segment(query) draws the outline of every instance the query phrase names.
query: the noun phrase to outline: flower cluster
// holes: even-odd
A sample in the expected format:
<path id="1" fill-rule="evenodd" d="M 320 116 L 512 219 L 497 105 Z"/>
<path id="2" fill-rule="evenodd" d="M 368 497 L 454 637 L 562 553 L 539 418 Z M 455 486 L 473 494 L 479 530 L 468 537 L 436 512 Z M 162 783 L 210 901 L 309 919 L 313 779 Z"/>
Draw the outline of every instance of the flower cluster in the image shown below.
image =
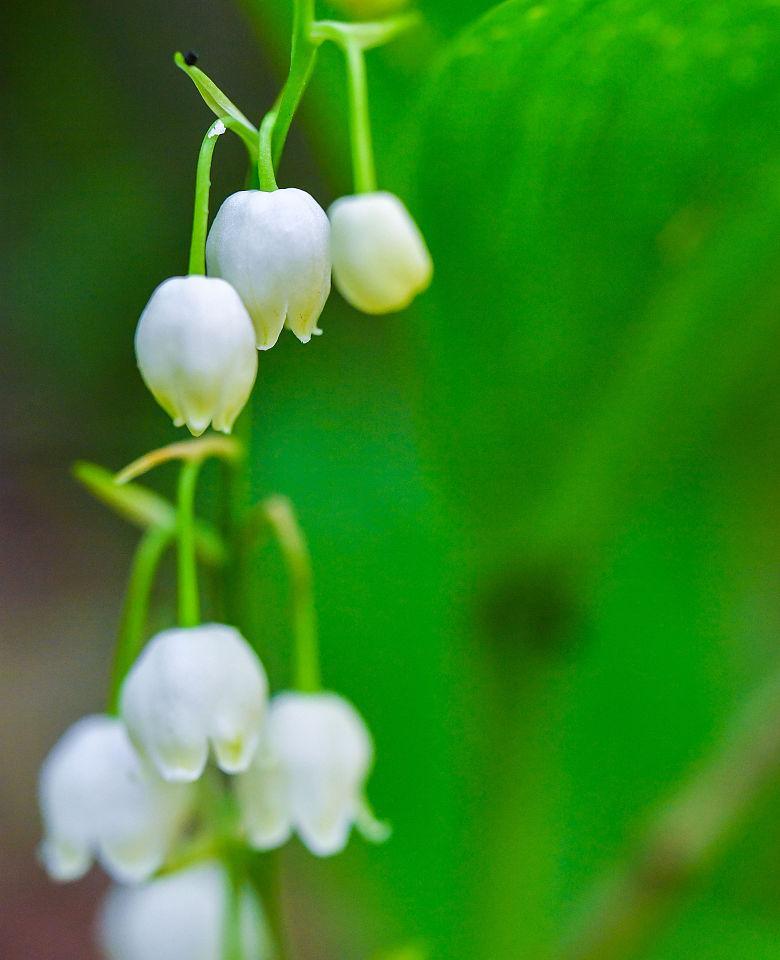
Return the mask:
<path id="1" fill-rule="evenodd" d="M 337 853 L 345 847 L 352 825 L 363 821 L 363 793 L 373 756 L 372 740 L 359 714 L 346 700 L 328 692 L 282 692 L 268 701 L 268 681 L 260 660 L 238 630 L 218 623 L 163 631 L 150 640 L 122 685 L 120 718 L 104 715 L 84 717 L 68 730 L 44 762 L 40 782 L 40 801 L 46 832 L 40 854 L 51 877 L 65 881 L 82 877 L 96 858 L 118 882 L 146 880 L 164 865 L 180 841 L 192 830 L 201 798 L 197 789 L 211 754 L 218 769 L 232 777 L 238 832 L 254 850 L 270 850 L 287 842 L 294 830 L 309 849 L 320 857 Z"/>
<path id="2" fill-rule="evenodd" d="M 218 533 L 195 516 L 195 490 L 201 462 L 208 455 L 223 456 L 235 468 L 247 446 L 214 435 L 153 451 L 116 476 L 86 464 L 80 476 L 101 499 L 145 529 L 131 575 L 107 713 L 82 718 L 65 733 L 41 766 L 39 797 L 45 833 L 39 856 L 52 879 L 77 880 L 97 861 L 121 885 L 110 894 L 100 918 L 100 938 L 109 960 L 259 959 L 272 954 L 269 922 L 248 865 L 254 851 L 273 851 L 296 835 L 310 852 L 323 858 L 344 850 L 354 826 L 370 840 L 384 840 L 387 829 L 374 819 L 364 794 L 374 755 L 372 738 L 357 710 L 341 696 L 321 689 L 308 553 L 289 501 L 275 496 L 255 505 L 238 501 L 234 483 L 224 487 L 230 519 Z M 272 349 L 286 327 L 303 344 L 322 332 L 318 324 L 333 282 L 347 302 L 365 314 L 388 314 L 406 308 L 432 281 L 432 260 L 421 233 L 399 197 L 377 189 L 371 149 L 363 52 L 393 37 L 411 21 L 408 17 L 367 23 L 363 19 L 398 11 L 405 0 L 340 0 L 336 2 L 357 22 L 314 21 L 314 0 L 295 0 L 293 60 L 286 86 L 258 129 L 194 64 L 194 54 L 176 58 L 217 116 L 205 135 L 198 159 L 189 275 L 171 277 L 156 287 L 138 322 L 134 345 L 140 373 L 153 396 L 174 422 L 198 437 L 209 428 L 229 434 L 251 393 L 258 371 L 258 352 Z M 233 625 L 201 622 L 198 586 L 198 550 L 240 569 L 257 507 L 282 548 L 294 599 L 296 687 L 269 697 L 269 679 L 255 649 Z M 312 196 L 297 188 L 278 189 L 274 168 L 320 42 L 340 44 L 348 67 L 355 194 L 335 200 L 327 214 Z M 210 166 L 217 139 L 230 129 L 243 139 L 250 157 L 250 188 L 228 195 L 209 226 Z M 172 540 L 178 540 L 179 625 L 147 639 L 145 624 L 157 562 Z M 182 460 L 176 507 L 142 486 L 129 490 L 126 481 L 170 458 Z M 224 588 L 220 609 L 240 623 Z"/>
<path id="3" fill-rule="evenodd" d="M 165 281 L 155 291 L 140 318 L 134 343 L 141 376 L 158 402 L 178 426 L 185 425 L 198 437 L 209 425 L 228 434 L 251 393 L 257 370 L 256 351 L 273 348 L 285 326 L 304 344 L 321 332 L 317 324 L 331 289 L 331 270 L 338 290 L 351 305 L 368 314 L 386 314 L 404 309 L 432 280 L 432 262 L 421 233 L 398 197 L 382 191 L 342 197 L 331 206 L 328 216 L 309 194 L 295 187 L 272 191 L 244 190 L 227 197 L 215 217 L 206 243 L 207 276 L 174 277 Z"/>

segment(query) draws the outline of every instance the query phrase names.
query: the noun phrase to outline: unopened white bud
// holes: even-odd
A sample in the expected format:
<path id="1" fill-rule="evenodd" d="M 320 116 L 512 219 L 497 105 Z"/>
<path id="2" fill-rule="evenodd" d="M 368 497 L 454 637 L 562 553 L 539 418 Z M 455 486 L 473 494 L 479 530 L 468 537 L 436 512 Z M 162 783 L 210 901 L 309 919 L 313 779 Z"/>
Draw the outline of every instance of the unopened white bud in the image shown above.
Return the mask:
<path id="1" fill-rule="evenodd" d="M 215 862 L 205 862 L 134 888 L 118 887 L 109 892 L 98 915 L 97 934 L 102 951 L 109 960 L 222 960 L 226 918 L 228 914 L 228 878 L 223 868 Z M 242 960 L 267 960 L 271 955 L 270 945 L 263 936 L 264 920 L 258 903 L 247 887 L 240 892 L 238 920 Z"/>
<path id="2" fill-rule="evenodd" d="M 299 693 L 287 692 L 272 698 L 264 741 L 248 771 L 236 779 L 236 792 L 249 843 L 256 849 L 271 849 L 283 844 L 295 829 L 309 850 L 320 856 L 335 854 L 345 848 L 352 825 L 360 818 L 365 783 L 373 758 L 372 740 L 359 714 L 346 700 L 331 693 Z"/>
<path id="3" fill-rule="evenodd" d="M 77 879 L 85 874 L 96 858 L 115 879 L 123 882 L 135 882 L 148 878 L 162 865 L 191 807 L 193 796 L 190 786 L 167 784 L 146 766 L 133 747 L 120 720 L 102 714 L 82 718 L 68 730 L 52 750 L 42 766 L 39 785 L 39 798 L 45 831 L 39 854 L 52 878 L 63 881 Z"/>
<path id="4" fill-rule="evenodd" d="M 350 16 L 361 19 L 368 19 L 387 16 L 403 9 L 409 5 L 409 0 L 331 0 L 332 6 Z"/>
<path id="5" fill-rule="evenodd" d="M 174 782 L 194 781 L 201 777 L 212 745 L 218 767 L 231 774 L 246 770 L 257 748 L 266 711 L 268 682 L 262 664 L 245 639 L 234 628 L 219 624 L 207 624 L 198 627 L 168 629 L 151 639 L 128 674 L 121 692 L 121 712 L 133 741 L 150 759 L 164 779 Z"/>
<path id="6" fill-rule="evenodd" d="M 172 418 L 176 426 L 186 425 L 198 437 L 212 422 L 214 429 L 229 432 L 250 394 L 257 373 L 257 360 L 252 323 L 236 291 L 224 280 L 194 275 L 170 278 L 157 287 L 140 317 L 135 338 L 136 357 L 142 377 L 157 401 Z"/>
<path id="7" fill-rule="evenodd" d="M 305 344 L 317 330 L 317 322 L 329 293 L 331 272 L 328 219 L 319 204 L 306 192 L 292 187 L 271 192 L 252 190 L 235 193 L 226 199 L 215 217 L 207 241 L 206 252 L 209 275 L 226 279 L 238 291 L 254 323 L 257 347 L 263 350 L 273 347 L 285 325 Z"/>
<path id="8" fill-rule="evenodd" d="M 387 192 L 374 192 L 343 197 L 334 202 L 329 210 L 334 283 L 344 298 L 357 309 L 369 314 L 384 314 L 401 310 L 430 285 L 433 272 L 432 260 L 420 230 L 399 198 Z"/>

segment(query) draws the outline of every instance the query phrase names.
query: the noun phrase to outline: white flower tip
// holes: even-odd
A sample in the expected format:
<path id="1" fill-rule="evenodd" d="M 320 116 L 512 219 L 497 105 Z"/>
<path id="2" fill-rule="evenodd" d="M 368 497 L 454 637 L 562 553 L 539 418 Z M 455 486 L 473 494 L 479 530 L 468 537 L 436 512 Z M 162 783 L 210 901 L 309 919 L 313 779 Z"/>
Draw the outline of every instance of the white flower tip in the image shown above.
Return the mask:
<path id="1" fill-rule="evenodd" d="M 80 879 L 87 874 L 92 864 L 92 857 L 88 849 L 51 838 L 48 838 L 39 844 L 38 853 L 39 860 L 51 879 L 60 882 L 68 882 Z"/>
<path id="2" fill-rule="evenodd" d="M 187 427 L 193 437 L 199 437 L 204 433 L 207 428 L 208 424 L 201 421 L 193 421 L 191 420 L 187 422 Z"/>
<path id="3" fill-rule="evenodd" d="M 341 817 L 335 818 L 320 818 L 316 821 L 308 822 L 303 819 L 299 825 L 301 839 L 310 852 L 319 857 L 327 857 L 336 855 L 345 849 L 349 840 L 351 823 L 349 819 Z"/>
<path id="4" fill-rule="evenodd" d="M 377 844 L 386 843 L 392 835 L 392 825 L 387 821 L 379 820 L 373 812 L 367 801 L 363 798 L 358 805 L 355 820 L 355 825 L 365 840 Z"/>
<path id="5" fill-rule="evenodd" d="M 168 783 L 177 784 L 191 783 L 197 781 L 202 775 L 207 762 L 207 752 L 205 748 L 201 753 L 191 756 L 162 757 L 158 754 L 151 757 L 161 777 Z"/>
<path id="6" fill-rule="evenodd" d="M 207 135 L 209 139 L 214 138 L 220 136 L 226 132 L 226 128 L 224 123 L 220 120 L 217 120 L 212 126 Z"/>
<path id="7" fill-rule="evenodd" d="M 153 844 L 138 839 L 134 842 L 124 843 L 104 844 L 100 854 L 101 863 L 109 874 L 119 882 L 127 884 L 138 884 L 148 880 L 163 865 L 164 859 L 162 852 Z"/>
<path id="8" fill-rule="evenodd" d="M 239 736 L 230 739 L 223 739 L 215 740 L 213 744 L 217 764 L 222 771 L 231 775 L 246 772 L 257 748 L 256 738 L 249 739 Z"/>
<path id="9" fill-rule="evenodd" d="M 286 820 L 264 823 L 254 823 L 246 828 L 247 840 L 251 848 L 257 851 L 267 851 L 277 849 L 289 841 L 292 835 L 292 825 Z"/>

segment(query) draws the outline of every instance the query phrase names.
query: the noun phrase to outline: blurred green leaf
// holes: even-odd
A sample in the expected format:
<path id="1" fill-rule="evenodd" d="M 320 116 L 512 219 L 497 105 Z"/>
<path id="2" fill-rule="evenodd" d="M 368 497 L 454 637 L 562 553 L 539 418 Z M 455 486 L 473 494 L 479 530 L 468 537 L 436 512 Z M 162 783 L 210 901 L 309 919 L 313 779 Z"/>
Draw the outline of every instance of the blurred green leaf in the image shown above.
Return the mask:
<path id="1" fill-rule="evenodd" d="M 620 848 L 633 826 L 702 748 L 735 694 L 736 678 L 715 664 L 745 656 L 734 570 L 742 562 L 713 494 L 722 429 L 778 371 L 776 346 L 780 265 L 780 75 L 778 6 L 761 0 L 735 5 L 614 0 L 553 4 L 513 0 L 496 8 L 456 40 L 431 82 L 418 121 L 417 169 L 411 203 L 434 254 L 437 278 L 412 315 L 425 389 L 425 406 L 441 474 L 468 538 L 471 623 L 493 678 L 479 754 L 501 753 L 483 781 L 485 838 L 470 887 L 476 949 L 483 957 L 541 955 L 577 895 Z"/>
<path id="2" fill-rule="evenodd" d="M 113 473 L 97 465 L 82 461 L 73 465 L 73 475 L 90 493 L 124 519 L 143 529 L 154 527 L 173 530 L 176 525 L 176 509 L 169 501 L 153 491 L 136 483 L 118 483 Z M 213 565 L 223 564 L 225 558 L 225 548 L 220 536 L 208 523 L 198 519 L 195 533 L 197 550 L 202 560 Z"/>
<path id="3" fill-rule="evenodd" d="M 586 548 L 665 462 L 707 429 L 751 376 L 774 340 L 778 310 L 780 179 L 778 7 L 763 0 L 733 5 L 625 2 L 542 4 L 516 0 L 502 5 L 457 42 L 431 88 L 423 115 L 416 206 L 436 258 L 437 279 L 416 326 L 426 344 L 441 444 L 454 482 L 465 491 L 470 515 L 503 541 L 535 539 L 541 551 L 567 539 L 566 550 Z"/>

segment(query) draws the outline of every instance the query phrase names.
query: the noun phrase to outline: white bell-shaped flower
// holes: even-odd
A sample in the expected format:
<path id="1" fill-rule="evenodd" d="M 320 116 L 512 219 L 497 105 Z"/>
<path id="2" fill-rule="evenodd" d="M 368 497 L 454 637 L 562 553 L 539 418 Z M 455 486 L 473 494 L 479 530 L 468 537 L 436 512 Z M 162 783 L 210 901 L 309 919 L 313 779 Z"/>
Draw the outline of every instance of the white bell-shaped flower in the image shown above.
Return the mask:
<path id="1" fill-rule="evenodd" d="M 262 350 L 273 348 L 285 324 L 304 344 L 318 331 L 317 322 L 329 293 L 331 272 L 328 219 L 321 206 L 307 193 L 293 187 L 269 192 L 251 190 L 234 193 L 225 200 L 214 219 L 207 241 L 206 252 L 209 275 L 223 278 L 233 285 L 241 297 L 254 323 L 257 347 Z"/>
<path id="2" fill-rule="evenodd" d="M 144 381 L 158 402 L 178 426 L 186 424 L 193 435 L 200 436 L 211 422 L 214 429 L 229 433 L 250 394 L 257 372 L 257 357 L 251 320 L 236 291 L 224 280 L 193 275 L 170 278 L 157 287 L 140 317 L 135 336 L 135 348 L 138 365 Z"/>
<path id="3" fill-rule="evenodd" d="M 207 624 L 198 627 L 166 629 L 150 640 L 126 678 L 121 693 L 121 712 L 133 741 L 149 757 L 164 779 L 174 782 L 197 781 L 204 769 L 212 745 L 218 767 L 231 774 L 246 770 L 257 748 L 266 711 L 268 683 L 262 664 L 247 642 L 235 628 L 219 624 Z"/>
<path id="4" fill-rule="evenodd" d="M 189 786 L 164 783 L 154 770 L 146 766 L 131 744 L 124 726 L 119 719 L 103 715 L 92 715 L 81 719 L 69 729 L 51 751 L 42 766 L 39 784 L 39 799 L 46 834 L 39 851 L 45 867 L 54 879 L 64 881 L 77 879 L 86 873 L 96 858 L 115 879 L 121 882 L 135 882 L 148 878 L 162 865 L 191 808 L 194 793 Z"/>
<path id="5" fill-rule="evenodd" d="M 353 823 L 362 819 L 364 785 L 373 760 L 373 747 L 370 735 L 360 715 L 346 700 L 332 693 L 306 693 L 288 692 L 275 696 L 271 702 L 264 740 L 249 770 L 236 779 L 235 786 L 243 823 L 250 844 L 257 849 L 270 849 L 284 844 L 294 829 L 308 848 L 320 857 L 335 854 L 345 847 Z"/>
<path id="6" fill-rule="evenodd" d="M 108 893 L 97 919 L 97 938 L 107 960 L 222 960 L 223 952 L 225 915 L 227 907 L 228 879 L 222 867 L 214 862 L 206 862 L 133 888 L 117 887 Z M 241 953 L 243 960 L 269 960 L 272 951 L 263 935 L 264 919 L 254 895 L 246 888 L 240 893 L 239 914 Z"/>
<path id="7" fill-rule="evenodd" d="M 433 272 L 433 263 L 421 232 L 399 198 L 389 192 L 374 192 L 342 197 L 334 202 L 329 210 L 334 284 L 344 298 L 357 309 L 369 314 L 385 314 L 401 310 L 430 285 Z"/>

